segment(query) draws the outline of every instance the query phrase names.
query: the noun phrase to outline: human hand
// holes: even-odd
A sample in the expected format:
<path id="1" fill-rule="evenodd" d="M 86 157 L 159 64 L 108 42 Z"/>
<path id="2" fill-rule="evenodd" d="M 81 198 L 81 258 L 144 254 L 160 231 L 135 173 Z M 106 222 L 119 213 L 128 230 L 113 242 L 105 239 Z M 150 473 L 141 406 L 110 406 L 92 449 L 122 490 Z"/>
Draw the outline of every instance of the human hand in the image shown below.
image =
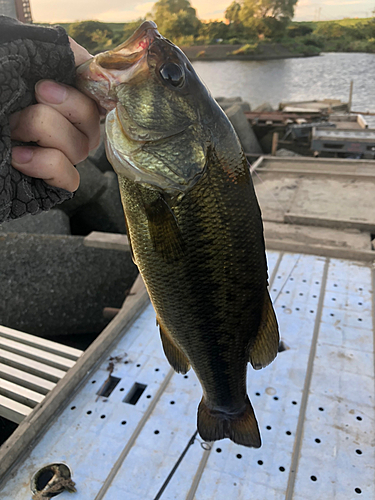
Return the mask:
<path id="1" fill-rule="evenodd" d="M 51 80 L 40 80 L 35 87 L 35 95 L 38 103 L 13 114 L 10 118 L 11 138 L 23 142 L 36 142 L 39 146 L 17 146 L 12 149 L 12 164 L 14 168 L 31 177 L 41 178 L 49 185 L 62 188 L 73 193 L 79 186 L 79 174 L 74 165 L 85 159 L 88 155 L 90 150 L 96 147 L 100 142 L 99 112 L 95 102 L 74 88 Z M 70 45 L 74 54 L 76 67 L 91 57 L 85 49 L 70 38 Z"/>

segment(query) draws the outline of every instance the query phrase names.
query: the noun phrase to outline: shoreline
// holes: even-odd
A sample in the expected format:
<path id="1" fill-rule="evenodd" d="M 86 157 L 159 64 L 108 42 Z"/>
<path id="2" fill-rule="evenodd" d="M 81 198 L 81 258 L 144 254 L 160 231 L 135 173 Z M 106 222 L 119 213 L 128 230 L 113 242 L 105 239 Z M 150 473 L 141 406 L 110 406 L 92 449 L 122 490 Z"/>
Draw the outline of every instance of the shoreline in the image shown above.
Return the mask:
<path id="1" fill-rule="evenodd" d="M 296 53 L 291 51 L 286 47 L 281 44 L 269 44 L 259 45 L 254 51 L 254 53 L 242 54 L 231 54 L 231 52 L 238 50 L 244 45 L 242 44 L 237 44 L 233 45 L 225 44 L 217 44 L 213 45 L 202 45 L 180 46 L 181 49 L 191 61 L 223 61 L 236 60 L 251 61 L 274 60 L 294 58 L 311 57 L 319 56 L 321 52 L 309 54 L 305 53 Z"/>

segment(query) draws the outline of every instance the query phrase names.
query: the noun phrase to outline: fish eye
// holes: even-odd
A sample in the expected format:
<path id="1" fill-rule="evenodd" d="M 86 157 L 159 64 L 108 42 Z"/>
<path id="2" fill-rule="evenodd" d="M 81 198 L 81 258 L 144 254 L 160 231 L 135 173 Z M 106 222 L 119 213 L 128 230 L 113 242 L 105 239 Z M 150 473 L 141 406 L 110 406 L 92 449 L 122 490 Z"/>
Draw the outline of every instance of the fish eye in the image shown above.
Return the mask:
<path id="1" fill-rule="evenodd" d="M 163 65 L 160 69 L 160 74 L 163 79 L 175 87 L 181 86 L 184 80 L 184 75 L 182 69 L 177 64 L 169 62 Z"/>

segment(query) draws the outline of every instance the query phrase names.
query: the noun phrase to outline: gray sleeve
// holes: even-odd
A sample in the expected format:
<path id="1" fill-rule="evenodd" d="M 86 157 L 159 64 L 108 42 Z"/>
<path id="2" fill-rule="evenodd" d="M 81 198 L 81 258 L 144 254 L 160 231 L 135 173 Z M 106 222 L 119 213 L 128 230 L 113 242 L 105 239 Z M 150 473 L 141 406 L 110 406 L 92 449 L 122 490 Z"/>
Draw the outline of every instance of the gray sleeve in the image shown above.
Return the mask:
<path id="1" fill-rule="evenodd" d="M 13 113 L 35 103 L 34 89 L 35 83 L 41 79 L 51 79 L 68 84 L 73 84 L 75 79 L 74 56 L 70 48 L 66 32 L 60 27 L 48 28 L 32 25 L 26 25 L 5 16 L 0 16 L 0 222 L 21 217 L 27 214 L 36 214 L 66 200 L 71 198 L 74 194 L 63 189 L 50 186 L 40 179 L 31 178 L 15 170 L 11 165 L 11 158 L 12 142 L 10 137 L 9 116 Z"/>

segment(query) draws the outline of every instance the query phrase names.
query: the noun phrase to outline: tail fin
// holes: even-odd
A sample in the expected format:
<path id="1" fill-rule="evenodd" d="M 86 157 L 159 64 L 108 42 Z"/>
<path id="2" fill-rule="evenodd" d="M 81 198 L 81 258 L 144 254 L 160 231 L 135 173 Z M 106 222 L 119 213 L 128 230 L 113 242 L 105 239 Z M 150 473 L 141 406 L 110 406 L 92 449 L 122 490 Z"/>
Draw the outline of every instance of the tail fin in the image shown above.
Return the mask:
<path id="1" fill-rule="evenodd" d="M 238 415 L 228 415 L 223 412 L 210 410 L 206 404 L 203 397 L 198 408 L 198 421 L 197 425 L 199 433 L 202 439 L 209 442 L 227 438 L 240 445 L 257 448 L 261 447 L 261 438 L 256 418 L 252 406 L 248 397 L 246 399 L 246 408 L 244 412 Z"/>

